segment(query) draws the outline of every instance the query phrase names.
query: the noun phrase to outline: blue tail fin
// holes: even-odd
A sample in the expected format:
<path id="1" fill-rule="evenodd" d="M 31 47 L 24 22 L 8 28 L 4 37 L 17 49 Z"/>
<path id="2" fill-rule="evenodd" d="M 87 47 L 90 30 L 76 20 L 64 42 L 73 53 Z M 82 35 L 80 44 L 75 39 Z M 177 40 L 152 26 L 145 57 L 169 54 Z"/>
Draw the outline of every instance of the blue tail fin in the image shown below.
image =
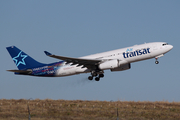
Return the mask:
<path id="1" fill-rule="evenodd" d="M 22 51 L 16 47 L 14 46 L 9 46 L 11 47 L 7 47 L 7 49 L 12 58 L 19 70 L 23 70 L 32 68 L 39 67 L 45 65 L 45 64 L 40 63 L 35 60 Z"/>

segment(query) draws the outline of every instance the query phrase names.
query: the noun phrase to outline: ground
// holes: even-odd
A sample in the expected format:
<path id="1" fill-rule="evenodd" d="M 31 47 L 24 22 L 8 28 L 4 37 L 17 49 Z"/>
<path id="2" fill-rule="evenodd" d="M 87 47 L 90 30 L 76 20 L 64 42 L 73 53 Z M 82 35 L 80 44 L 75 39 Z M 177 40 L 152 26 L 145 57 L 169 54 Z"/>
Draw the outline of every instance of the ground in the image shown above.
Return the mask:
<path id="1" fill-rule="evenodd" d="M 2 99 L 0 101 L 0 119 L 3 120 L 27 120 L 30 116 L 31 120 L 86 120 L 115 120 L 119 117 L 119 120 L 135 120 L 133 119 L 142 120 L 154 120 L 152 119 L 158 120 L 165 119 L 172 120 L 176 119 L 179 120 L 180 118 L 180 102 L 171 102 L 163 101 L 153 102 L 143 101 L 145 102 L 137 101 L 139 102 L 131 101 L 116 101 L 112 102 L 106 101 L 93 101 L 71 100 L 73 101 L 65 100 L 54 100 L 48 99 L 42 100 L 38 99 L 34 100 L 28 100 L 22 99 L 18 100 L 10 99 L 12 100 Z"/>

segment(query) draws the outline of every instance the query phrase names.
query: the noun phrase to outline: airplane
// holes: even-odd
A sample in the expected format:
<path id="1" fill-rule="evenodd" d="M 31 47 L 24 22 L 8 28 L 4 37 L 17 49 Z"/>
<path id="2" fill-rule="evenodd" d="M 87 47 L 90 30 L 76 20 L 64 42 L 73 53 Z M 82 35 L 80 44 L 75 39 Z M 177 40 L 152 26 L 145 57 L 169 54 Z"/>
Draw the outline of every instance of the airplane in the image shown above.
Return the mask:
<path id="1" fill-rule="evenodd" d="M 170 51 L 173 47 L 173 46 L 165 42 L 154 42 L 150 43 L 147 43 L 124 48 L 110 51 L 91 55 L 86 56 L 78 58 L 60 56 L 52 54 L 46 51 L 44 51 L 47 56 L 58 59 L 63 60 L 58 62 L 47 64 L 41 63 L 35 60 L 31 57 L 16 47 L 15 46 L 11 46 L 6 48 L 11 56 L 18 69 L 19 70 L 6 70 L 15 73 L 13 74 L 22 75 L 38 76 L 45 77 L 57 77 L 68 76 L 83 73 L 88 73 L 92 74 L 87 78 L 92 81 L 94 77 L 95 78 L 95 82 L 101 80 L 99 79 L 104 77 L 104 70 L 111 70 L 112 72 L 119 71 L 127 70 L 131 68 L 131 63 L 149 59 L 154 58 L 155 58 L 155 63 L 157 64 L 159 63 L 158 58 L 162 57 L 166 53 Z"/>

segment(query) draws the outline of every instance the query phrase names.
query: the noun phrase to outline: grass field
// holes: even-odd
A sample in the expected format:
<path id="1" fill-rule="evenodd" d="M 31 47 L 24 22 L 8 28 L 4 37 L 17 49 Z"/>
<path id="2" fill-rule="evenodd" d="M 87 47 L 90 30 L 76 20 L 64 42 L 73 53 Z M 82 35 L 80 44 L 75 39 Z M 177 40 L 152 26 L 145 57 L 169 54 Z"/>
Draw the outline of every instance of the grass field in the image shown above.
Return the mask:
<path id="1" fill-rule="evenodd" d="M 1 99 L 0 102 L 0 120 L 28 120 L 29 115 L 29 111 L 31 116 L 31 120 L 116 120 L 118 115 L 119 120 L 153 120 L 180 120 L 180 102 L 169 102 L 165 101 L 157 102 L 149 102 L 143 101 L 145 102 L 123 101 L 117 101 L 113 102 L 105 101 L 91 101 L 71 100 L 73 101 L 65 100 L 53 100 L 49 99 L 41 100 L 38 99 L 34 100 L 28 100 L 22 99 L 18 100 L 10 99 L 12 100 Z"/>

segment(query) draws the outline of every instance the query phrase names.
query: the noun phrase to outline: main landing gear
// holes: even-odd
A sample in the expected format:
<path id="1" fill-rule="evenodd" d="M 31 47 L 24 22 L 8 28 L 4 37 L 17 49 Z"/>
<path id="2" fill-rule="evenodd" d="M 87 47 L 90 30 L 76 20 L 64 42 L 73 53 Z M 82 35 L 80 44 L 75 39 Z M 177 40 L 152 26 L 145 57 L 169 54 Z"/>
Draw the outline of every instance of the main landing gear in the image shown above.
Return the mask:
<path id="1" fill-rule="evenodd" d="M 155 64 L 159 64 L 159 61 L 157 59 L 159 58 L 154 58 L 156 59 Z"/>
<path id="2" fill-rule="evenodd" d="M 91 76 L 88 77 L 89 80 L 93 80 L 93 77 L 95 77 L 95 81 L 99 81 L 101 77 L 102 79 L 104 76 L 105 75 L 101 73 L 99 74 L 95 72 L 91 72 Z"/>

